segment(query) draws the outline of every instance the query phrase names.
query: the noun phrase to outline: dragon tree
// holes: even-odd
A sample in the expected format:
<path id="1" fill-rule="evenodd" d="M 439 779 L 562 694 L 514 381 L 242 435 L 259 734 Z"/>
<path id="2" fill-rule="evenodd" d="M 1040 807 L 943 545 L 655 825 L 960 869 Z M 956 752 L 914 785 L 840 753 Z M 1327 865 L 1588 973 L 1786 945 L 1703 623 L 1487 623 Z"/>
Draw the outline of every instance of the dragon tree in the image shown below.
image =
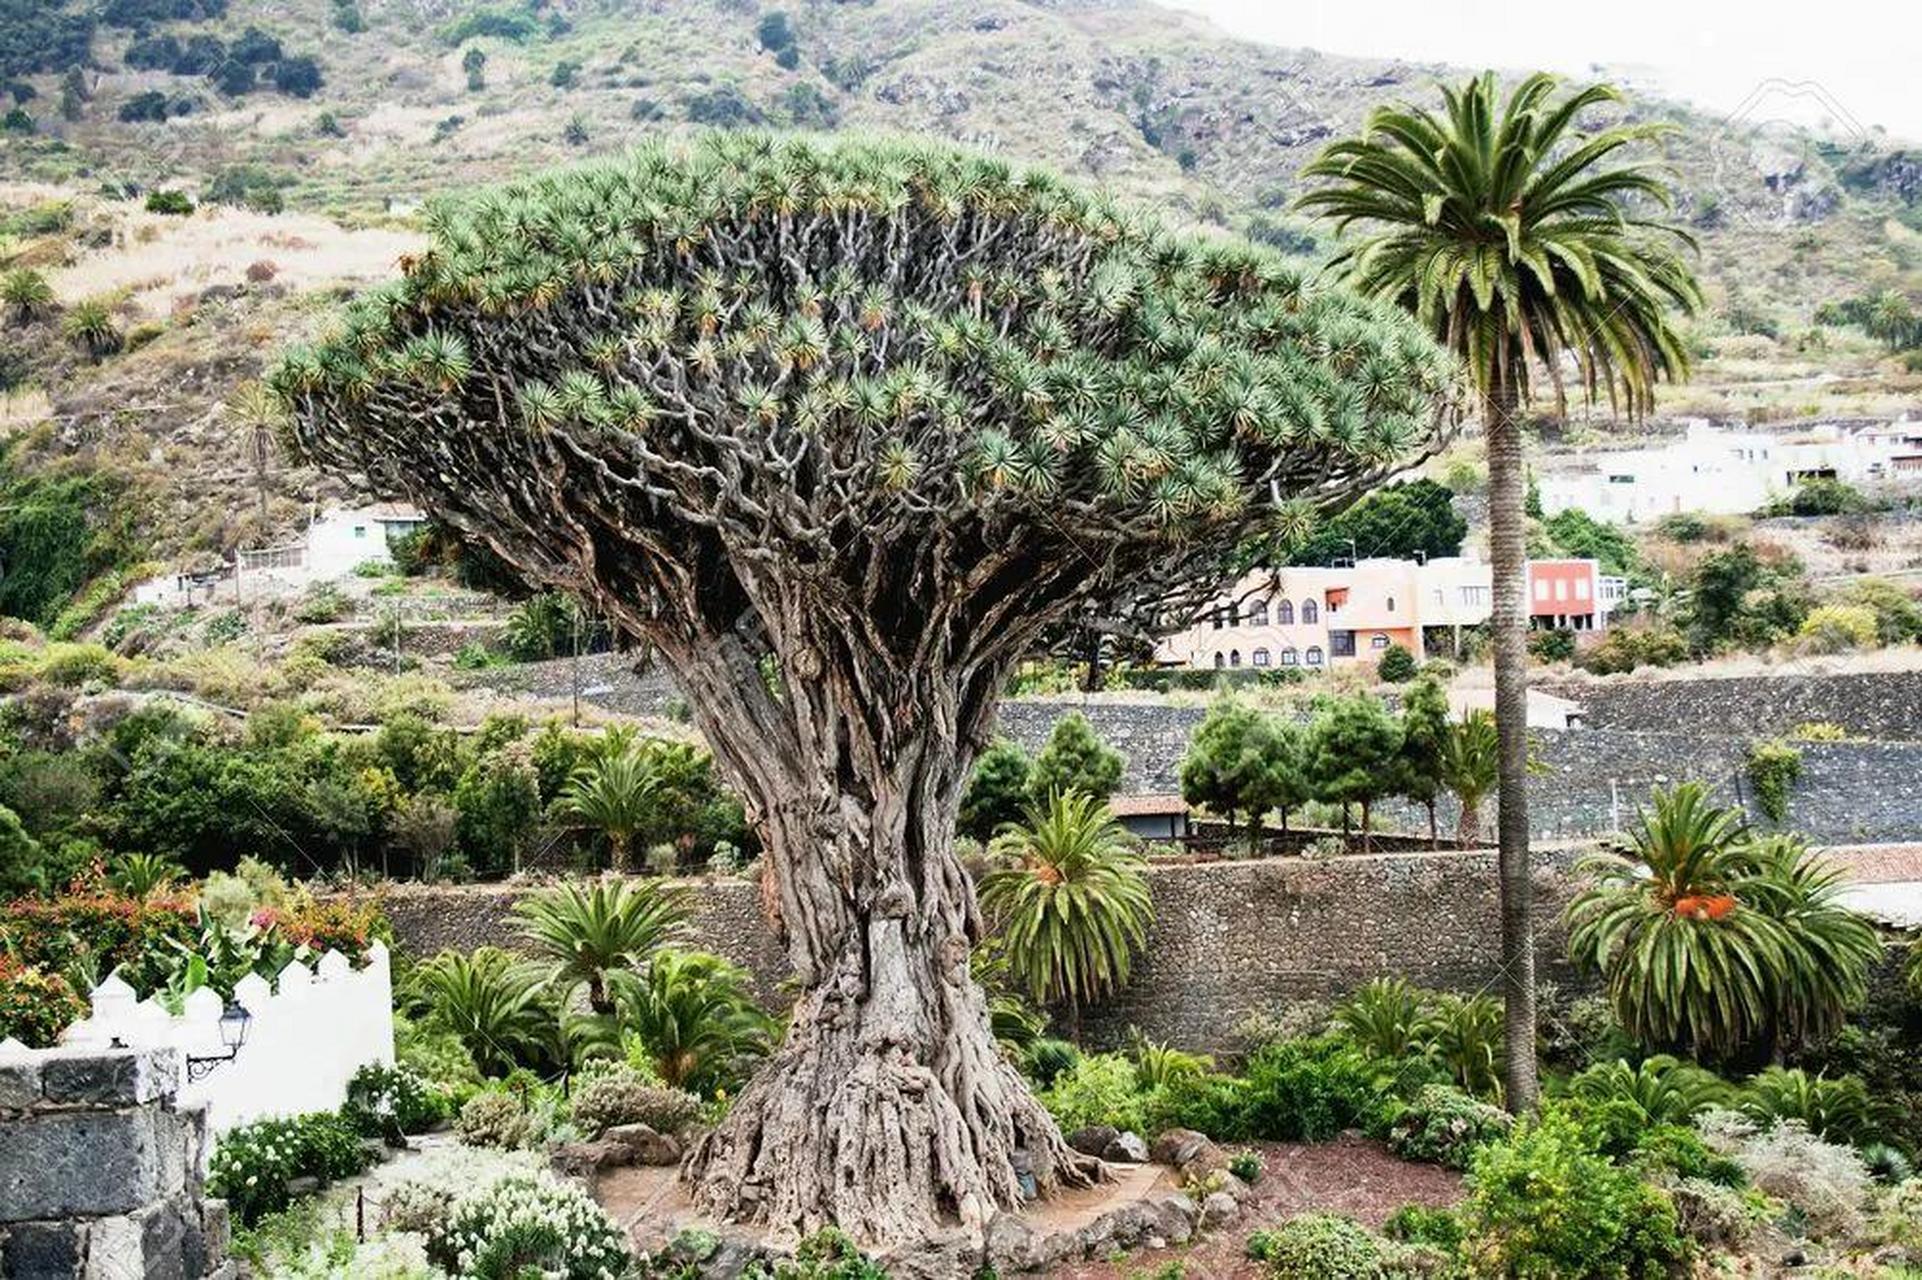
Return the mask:
<path id="1" fill-rule="evenodd" d="M 1432 448 L 1444 425 L 1454 366 L 1417 328 L 1386 306 L 1312 288 L 1262 249 L 1170 233 L 1147 216 L 1044 174 L 941 148 L 725 136 L 661 146 L 447 202 L 430 213 L 431 241 L 395 282 L 356 301 L 319 345 L 290 352 L 272 375 L 296 446 L 312 459 L 414 499 L 539 582 L 575 594 L 660 653 L 765 842 L 769 908 L 801 987 L 785 1041 L 682 1167 L 702 1209 L 793 1233 L 833 1223 L 874 1244 L 905 1243 L 957 1225 L 972 1232 L 1031 1192 L 1090 1183 L 1102 1168 L 1072 1151 L 996 1045 L 967 960 L 983 921 L 952 841 L 961 790 L 1013 666 L 1051 626 L 1218 586 L 1228 545 L 1263 526 L 1335 506 Z"/>

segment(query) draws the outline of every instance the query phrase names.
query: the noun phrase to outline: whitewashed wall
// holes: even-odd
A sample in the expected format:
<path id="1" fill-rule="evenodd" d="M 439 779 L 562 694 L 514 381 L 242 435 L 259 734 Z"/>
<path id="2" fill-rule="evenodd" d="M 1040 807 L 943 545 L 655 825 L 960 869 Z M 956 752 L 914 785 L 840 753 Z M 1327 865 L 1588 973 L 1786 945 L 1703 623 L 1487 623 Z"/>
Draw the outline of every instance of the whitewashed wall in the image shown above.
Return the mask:
<path id="1" fill-rule="evenodd" d="M 117 1037 L 127 1047 L 176 1047 L 181 1064 L 180 1105 L 207 1104 L 209 1131 L 216 1134 L 255 1119 L 337 1108 L 345 1099 L 347 1083 L 361 1065 L 394 1061 L 390 957 L 383 943 L 374 942 L 359 970 L 339 951 L 330 951 L 311 969 L 297 962 L 287 965 L 273 985 L 253 974 L 239 982 L 234 998 L 252 1015 L 245 1043 L 233 1060 L 219 1063 L 198 1080 L 186 1079 L 186 1057 L 224 1054 L 219 1025 L 224 1003 L 214 991 L 203 988 L 187 998 L 182 1015 L 172 1015 L 150 995 L 145 999 L 114 975 L 92 991 L 91 1014 L 62 1035 L 64 1045 L 105 1046 Z"/>

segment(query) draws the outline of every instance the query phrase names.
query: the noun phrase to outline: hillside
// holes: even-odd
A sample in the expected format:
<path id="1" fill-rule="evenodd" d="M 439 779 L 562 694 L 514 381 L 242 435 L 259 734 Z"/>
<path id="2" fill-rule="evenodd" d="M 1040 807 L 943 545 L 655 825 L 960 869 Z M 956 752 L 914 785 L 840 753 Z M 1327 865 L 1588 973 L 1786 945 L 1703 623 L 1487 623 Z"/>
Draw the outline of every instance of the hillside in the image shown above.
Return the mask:
<path id="1" fill-rule="evenodd" d="M 524 9 L 408 0 L 0 0 L 0 72 L 19 104 L 0 136 L 0 269 L 43 269 L 60 307 L 0 331 L 0 428 L 13 442 L 0 467 L 0 534 L 18 537 L 22 508 L 53 501 L 47 479 L 85 477 L 90 487 L 59 500 L 86 510 L 85 563 L 68 566 L 80 581 L 137 562 L 205 559 L 282 535 L 335 484 L 275 459 L 260 473 L 256 437 L 234 399 L 276 346 L 310 329 L 342 293 L 379 277 L 420 239 L 419 205 L 430 196 L 617 149 L 651 133 L 705 126 L 908 132 L 944 137 L 1102 182 L 1194 224 L 1244 232 L 1311 259 L 1328 253 L 1327 232 L 1287 212 L 1300 168 L 1328 138 L 1357 127 L 1370 105 L 1395 96 L 1425 97 L 1446 68 L 1335 57 L 1232 41 L 1195 18 L 1124 0 L 876 0 L 872 3 L 552 3 Z M 1879 139 L 1746 132 L 1670 103 L 1638 102 L 1635 113 L 1683 124 L 1670 145 L 1679 210 L 1696 226 L 1713 311 L 1698 323 L 1699 380 L 1667 397 L 1664 409 L 1782 419 L 1829 413 L 1893 413 L 1922 401 L 1922 380 L 1854 327 L 1817 324 L 1818 308 L 1889 288 L 1922 295 L 1922 156 Z M 118 351 L 86 353 L 63 330 L 63 320 L 91 299 L 108 310 Z M 199 208 L 178 216 L 141 207 L 153 191 L 178 191 Z M 1621 427 L 1599 417 L 1552 434 L 1580 438 Z"/>

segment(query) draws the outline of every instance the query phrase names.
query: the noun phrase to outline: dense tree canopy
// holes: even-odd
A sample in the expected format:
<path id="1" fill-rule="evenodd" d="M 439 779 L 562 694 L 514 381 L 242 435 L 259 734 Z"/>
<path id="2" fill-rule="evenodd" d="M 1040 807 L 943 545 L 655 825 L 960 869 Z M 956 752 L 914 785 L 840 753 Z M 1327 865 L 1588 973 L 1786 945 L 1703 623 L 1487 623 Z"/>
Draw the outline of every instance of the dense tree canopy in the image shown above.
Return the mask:
<path id="1" fill-rule="evenodd" d="M 1434 443 L 1452 366 L 1415 327 L 1382 305 L 1311 287 L 1263 249 L 1170 235 L 1142 213 L 991 159 L 913 145 L 841 144 L 736 134 L 641 151 L 435 207 L 431 244 L 316 348 L 291 353 L 273 376 L 307 455 L 412 496 L 543 586 L 564 590 L 658 649 L 766 838 L 770 900 L 803 992 L 784 1045 L 684 1166 L 704 1208 L 806 1230 L 830 1221 L 871 1240 L 915 1240 L 952 1214 L 974 1230 L 1021 1197 L 1017 1152 L 1043 1191 L 1092 1176 L 996 1050 L 965 959 L 982 923 L 951 841 L 962 788 L 1013 664 L 1050 628 L 1184 588 L 1199 598 L 1217 587 L 1228 549 L 1262 523 L 1341 503 Z"/>

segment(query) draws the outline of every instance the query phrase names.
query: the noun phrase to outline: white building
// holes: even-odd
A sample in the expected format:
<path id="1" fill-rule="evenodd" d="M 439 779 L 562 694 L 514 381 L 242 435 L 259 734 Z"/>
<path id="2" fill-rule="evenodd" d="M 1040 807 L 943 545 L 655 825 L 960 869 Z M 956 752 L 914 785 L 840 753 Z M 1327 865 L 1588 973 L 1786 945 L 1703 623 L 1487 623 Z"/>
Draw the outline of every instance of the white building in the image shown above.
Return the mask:
<path id="1" fill-rule="evenodd" d="M 391 541 L 425 527 L 426 514 L 406 504 L 379 503 L 357 508 L 329 508 L 315 515 L 300 540 L 276 546 L 238 549 L 233 562 L 216 572 L 166 574 L 138 585 L 132 601 L 181 608 L 234 598 L 239 591 L 264 583 L 275 589 L 294 590 L 351 576 L 357 567 L 365 562 L 392 563 Z"/>
<path id="2" fill-rule="evenodd" d="M 1822 424 L 1794 433 L 1721 430 L 1702 420 L 1690 420 L 1682 439 L 1650 448 L 1596 451 L 1542 471 L 1536 477 L 1542 508 L 1548 515 L 1575 508 L 1608 523 L 1635 524 L 1678 513 L 1743 514 L 1755 511 L 1809 478 L 1831 478 L 1857 485 L 1911 485 L 1922 489 L 1922 421 L 1905 420 L 1850 430 L 1835 424 Z"/>

